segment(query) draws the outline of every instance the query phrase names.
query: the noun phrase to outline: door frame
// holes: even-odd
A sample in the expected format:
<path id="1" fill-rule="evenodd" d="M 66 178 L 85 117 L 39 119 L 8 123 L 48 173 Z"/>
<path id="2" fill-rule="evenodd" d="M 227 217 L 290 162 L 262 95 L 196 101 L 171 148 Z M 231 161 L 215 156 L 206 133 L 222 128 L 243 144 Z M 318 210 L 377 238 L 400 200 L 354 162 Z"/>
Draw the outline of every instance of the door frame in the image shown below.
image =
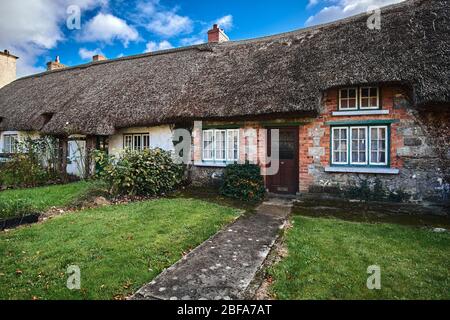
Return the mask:
<path id="1" fill-rule="evenodd" d="M 279 194 L 297 194 L 299 191 L 299 185 L 300 181 L 299 180 L 300 171 L 299 146 L 300 141 L 299 136 L 299 126 L 270 126 L 272 127 L 266 127 L 267 131 L 268 129 L 266 146 L 268 154 L 271 154 L 271 130 L 274 129 L 282 130 L 285 129 L 293 130 L 295 133 L 295 162 L 294 160 L 296 170 L 295 171 L 295 189 L 293 193 L 287 192 L 282 192 L 278 191 L 276 192 L 270 191 L 271 185 L 271 176 L 266 176 L 265 182 L 265 186 L 267 190 L 272 193 Z M 281 167 L 281 162 L 280 165 Z"/>

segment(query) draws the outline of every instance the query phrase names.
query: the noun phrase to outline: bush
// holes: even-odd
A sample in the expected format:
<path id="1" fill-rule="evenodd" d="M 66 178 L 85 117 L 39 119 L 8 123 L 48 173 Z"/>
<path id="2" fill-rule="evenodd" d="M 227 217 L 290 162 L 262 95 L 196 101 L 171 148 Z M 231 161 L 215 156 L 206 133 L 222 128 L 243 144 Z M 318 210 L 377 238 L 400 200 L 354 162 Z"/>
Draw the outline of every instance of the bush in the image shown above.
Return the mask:
<path id="1" fill-rule="evenodd" d="M 0 201 L 0 220 L 3 219 L 23 216 L 34 213 L 37 213 L 38 210 L 32 205 L 31 201 L 24 199 L 10 199 Z"/>
<path id="2" fill-rule="evenodd" d="M 139 151 L 126 151 L 117 159 L 113 156 L 107 157 L 104 152 L 99 151 L 95 153 L 95 160 L 98 161 L 101 168 L 98 172 L 97 175 L 108 183 L 110 189 L 110 193 L 114 195 L 146 196 L 157 195 L 173 190 L 181 184 L 183 175 L 183 166 L 174 163 L 170 153 L 158 148 Z"/>
<path id="3" fill-rule="evenodd" d="M 234 164 L 230 165 L 225 168 L 223 183 L 221 187 L 221 193 L 228 197 L 239 199 L 245 201 L 257 201 L 262 199 L 265 193 L 264 180 L 260 173 L 260 168 L 256 165 L 247 163 L 245 164 Z"/>
<path id="4" fill-rule="evenodd" d="M 54 183 L 60 181 L 60 177 L 56 170 L 57 155 L 56 148 L 56 140 L 50 137 L 44 137 L 35 139 L 28 138 L 17 144 L 18 153 L 12 155 L 11 159 L 2 164 L 0 168 L 0 187 L 5 188 L 34 187 Z"/>

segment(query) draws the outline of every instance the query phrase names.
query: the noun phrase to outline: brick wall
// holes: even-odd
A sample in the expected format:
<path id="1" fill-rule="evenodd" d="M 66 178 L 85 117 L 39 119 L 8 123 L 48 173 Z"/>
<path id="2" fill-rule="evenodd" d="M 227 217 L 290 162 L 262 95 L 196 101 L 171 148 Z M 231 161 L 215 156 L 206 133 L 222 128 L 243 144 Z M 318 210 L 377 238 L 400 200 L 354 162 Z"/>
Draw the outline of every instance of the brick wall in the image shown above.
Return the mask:
<path id="1" fill-rule="evenodd" d="M 373 183 L 376 178 L 380 179 L 385 187 L 391 191 L 402 190 L 408 192 L 417 200 L 440 198 L 442 186 L 449 169 L 441 155 L 436 152 L 437 145 L 433 141 L 434 134 L 429 130 L 429 125 L 424 120 L 424 116 L 418 110 L 411 107 L 408 101 L 406 90 L 401 87 L 390 86 L 381 88 L 383 110 L 389 110 L 389 114 L 385 115 L 355 116 L 333 116 L 332 112 L 338 110 L 338 90 L 330 90 L 324 94 L 322 113 L 312 122 L 300 127 L 300 147 L 299 151 L 300 165 L 299 172 L 300 192 L 324 191 L 360 183 L 364 178 Z M 325 167 L 330 166 L 330 141 L 331 127 L 325 123 L 329 121 L 377 120 L 382 119 L 399 120 L 391 125 L 390 154 L 390 167 L 399 169 L 399 175 L 369 174 L 343 173 L 333 173 L 325 172 Z M 433 118 L 441 119 L 440 128 L 449 135 L 448 125 L 450 117 L 448 115 L 440 116 L 438 110 L 430 108 L 426 115 L 436 114 Z M 449 149 L 449 144 L 443 147 Z"/>

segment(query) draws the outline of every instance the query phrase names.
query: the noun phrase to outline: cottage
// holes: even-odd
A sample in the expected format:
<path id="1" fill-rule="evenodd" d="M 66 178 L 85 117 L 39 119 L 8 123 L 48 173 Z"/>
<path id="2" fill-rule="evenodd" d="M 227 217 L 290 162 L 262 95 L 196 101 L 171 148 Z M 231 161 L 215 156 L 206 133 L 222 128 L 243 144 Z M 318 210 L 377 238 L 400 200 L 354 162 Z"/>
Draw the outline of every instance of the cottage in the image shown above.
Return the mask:
<path id="1" fill-rule="evenodd" d="M 368 28 L 367 22 L 369 15 L 363 14 L 332 23 L 267 37 L 242 41 L 230 41 L 222 29 L 215 25 L 208 33 L 209 43 L 111 60 L 99 57 L 87 64 L 71 67 L 61 65 L 59 60 L 49 64 L 49 71 L 16 80 L 0 89 L 0 145 L 5 153 L 14 152 L 13 141 L 24 133 L 50 134 L 59 138 L 64 162 L 68 141 L 83 141 L 83 149 L 104 148 L 115 154 L 126 148 L 137 149 L 156 147 L 173 150 L 173 129 L 184 128 L 192 133 L 192 154 L 191 175 L 194 182 L 208 183 L 229 163 L 240 161 L 255 161 L 268 173 L 264 159 L 278 148 L 279 160 L 275 172 L 265 175 L 267 190 L 276 193 L 330 192 L 335 187 L 378 178 L 390 189 L 407 191 L 418 199 L 438 199 L 450 177 L 449 125 L 450 113 L 450 1 L 409 0 L 403 3 L 381 8 L 381 29 Z M 87 159 L 84 174 L 89 174 L 91 165 Z"/>

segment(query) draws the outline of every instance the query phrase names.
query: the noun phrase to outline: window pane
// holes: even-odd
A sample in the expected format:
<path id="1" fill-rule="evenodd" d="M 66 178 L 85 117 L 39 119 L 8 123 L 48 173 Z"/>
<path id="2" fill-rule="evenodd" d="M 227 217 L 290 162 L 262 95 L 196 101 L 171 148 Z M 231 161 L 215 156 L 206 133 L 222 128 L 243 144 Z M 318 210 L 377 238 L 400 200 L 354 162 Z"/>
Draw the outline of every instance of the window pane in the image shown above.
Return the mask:
<path id="1" fill-rule="evenodd" d="M 371 158 L 370 160 L 372 164 L 387 164 L 387 141 L 386 143 L 387 137 L 387 127 L 377 127 L 375 128 L 371 128 L 371 139 L 370 143 L 371 147 Z"/>
<path id="2" fill-rule="evenodd" d="M 373 107 L 378 107 L 377 100 L 376 96 L 375 98 L 371 98 L 370 103 L 372 108 Z"/>
<path id="3" fill-rule="evenodd" d="M 345 88 L 344 90 L 341 90 L 341 98 L 347 98 L 348 96 L 348 92 Z"/>
<path id="4" fill-rule="evenodd" d="M 367 88 L 363 88 L 362 87 L 361 92 L 362 97 L 368 97 L 369 95 L 369 89 Z"/>
<path id="5" fill-rule="evenodd" d="M 143 137 L 143 149 L 149 149 L 150 145 L 150 138 L 148 134 L 144 134 Z"/>
<path id="6" fill-rule="evenodd" d="M 135 135 L 133 136 L 134 140 L 134 150 L 141 150 L 142 146 L 141 137 L 140 135 Z"/>
<path id="7" fill-rule="evenodd" d="M 215 133 L 215 149 L 216 151 L 215 156 L 216 160 L 225 160 L 225 156 L 226 136 L 226 131 L 224 130 L 216 130 Z"/>
<path id="8" fill-rule="evenodd" d="M 348 107 L 351 108 L 355 108 L 356 106 L 356 99 L 349 99 L 348 103 Z"/>
<path id="9" fill-rule="evenodd" d="M 231 161 L 235 161 L 238 160 L 238 148 L 239 130 L 227 130 L 227 160 Z"/>
<path id="10" fill-rule="evenodd" d="M 349 89 L 349 97 L 352 98 L 356 98 L 356 89 Z"/>
<path id="11" fill-rule="evenodd" d="M 211 160 L 214 158 L 213 139 L 213 131 L 211 130 L 207 130 L 209 131 L 203 131 L 203 159 L 210 160 Z"/>

